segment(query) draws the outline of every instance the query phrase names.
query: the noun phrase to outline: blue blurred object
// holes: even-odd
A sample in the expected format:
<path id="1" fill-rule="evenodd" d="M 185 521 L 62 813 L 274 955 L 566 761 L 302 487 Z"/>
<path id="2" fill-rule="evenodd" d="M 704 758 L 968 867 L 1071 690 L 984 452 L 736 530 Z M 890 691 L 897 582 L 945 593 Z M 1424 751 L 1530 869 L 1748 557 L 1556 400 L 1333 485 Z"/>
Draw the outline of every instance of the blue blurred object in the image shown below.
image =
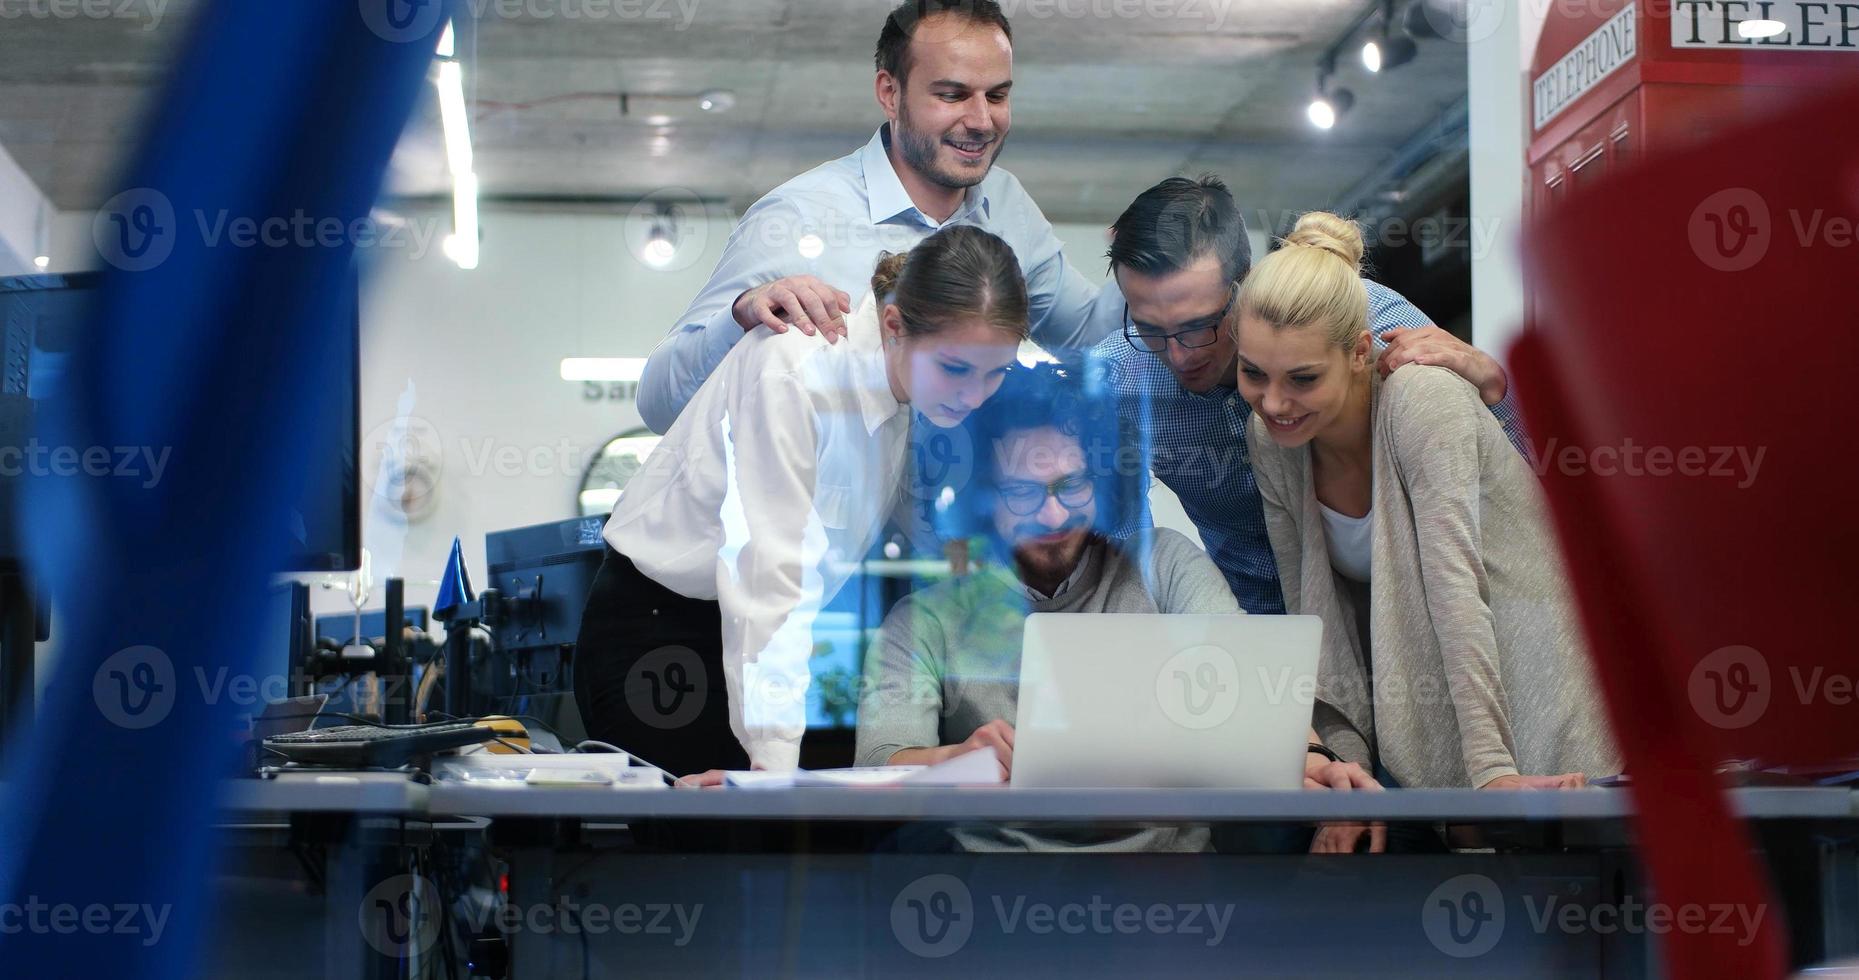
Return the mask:
<path id="1" fill-rule="evenodd" d="M 435 616 L 443 620 L 461 606 L 475 601 L 475 595 L 470 585 L 460 540 L 455 536 L 445 570 L 442 576 L 434 608 Z"/>
<path id="2" fill-rule="evenodd" d="M 300 492 L 310 475 L 302 446 L 330 394 L 300 381 L 291 367 L 329 354 L 355 263 L 355 231 L 325 238 L 324 228 L 364 228 L 389 159 L 419 92 L 451 4 L 445 2 L 269 3 L 216 0 L 201 4 L 117 194 L 101 207 L 92 230 L 109 268 L 92 310 L 88 342 L 71 353 L 67 384 L 41 407 L 38 439 L 59 448 L 140 447 L 172 457 L 158 481 L 89 476 L 35 478 L 27 487 L 21 523 L 34 574 L 63 610 L 60 651 L 34 727 L 10 732 L 6 796 L 0 803 L 0 903 L 48 910 L 40 923 L 0 936 L 0 959 L 8 976 L 193 977 L 209 908 L 217 782 L 236 768 L 239 747 L 219 736 L 254 705 L 237 703 L 243 685 L 210 683 L 214 676 L 257 679 L 267 587 L 291 546 L 286 530 L 266 518 L 276 501 Z M 299 229 L 315 230 L 244 242 L 212 231 L 248 220 Z M 99 906 L 111 909 L 109 929 L 91 929 Z"/>
<path id="3" fill-rule="evenodd" d="M 361 565 L 361 528 L 359 478 L 359 324 L 357 283 L 347 284 L 339 330 L 325 358 L 299 358 L 293 367 L 297 377 L 273 380 L 337 393 L 299 447 L 316 466 L 300 497 L 276 500 L 270 519 L 289 527 L 295 545 L 283 567 L 291 571 L 330 572 L 351 570 Z M 90 305 L 106 278 L 97 272 L 0 277 L 0 320 L 6 326 L 5 373 L 0 383 L 0 447 L 29 448 L 7 439 L 28 439 L 31 402 L 54 397 L 63 382 L 71 352 L 94 341 L 87 332 L 97 324 Z M 138 468 L 147 478 L 160 480 L 167 460 L 156 452 L 141 457 L 131 446 L 113 455 L 115 468 Z M 24 475 L 0 471 L 0 514 L 14 515 L 13 487 Z M 0 562 L 17 557 L 11 521 L 0 521 Z M 260 296 L 257 307 L 238 314 L 257 324 L 268 321 L 270 299 Z M 26 425 L 17 422 L 21 408 L 26 414 Z M 6 396 L 30 396 L 24 403 Z"/>

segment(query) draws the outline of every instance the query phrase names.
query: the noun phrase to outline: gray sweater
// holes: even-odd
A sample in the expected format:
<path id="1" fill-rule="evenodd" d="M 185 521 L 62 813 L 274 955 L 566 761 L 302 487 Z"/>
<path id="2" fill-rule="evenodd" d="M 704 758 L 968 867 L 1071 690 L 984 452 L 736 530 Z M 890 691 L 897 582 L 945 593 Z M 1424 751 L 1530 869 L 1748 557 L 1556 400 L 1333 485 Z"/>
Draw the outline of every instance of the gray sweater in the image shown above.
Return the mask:
<path id="1" fill-rule="evenodd" d="M 1372 574 L 1366 600 L 1331 568 L 1307 447 L 1277 448 L 1255 415 L 1248 430 L 1251 455 L 1288 612 L 1319 615 L 1325 621 L 1315 726 L 1320 736 L 1345 758 L 1366 764 L 1376 757 L 1402 787 L 1467 787 L 1507 774 L 1617 773 L 1620 765 L 1569 596 L 1559 551 L 1550 532 L 1535 477 L 1467 382 L 1443 368 L 1410 364 L 1373 383 Z"/>
<path id="2" fill-rule="evenodd" d="M 884 621 L 879 643 L 868 656 L 858 719 L 856 765 L 883 765 L 899 750 L 961 743 L 979 727 L 997 718 L 1015 723 L 1024 619 L 1031 613 L 1237 613 L 1241 611 L 1219 569 L 1197 545 L 1176 531 L 1156 529 L 1145 572 L 1117 545 L 1099 538 L 1086 548 L 1078 568 L 1051 598 L 1029 596 L 1012 569 L 996 566 L 927 587 L 899 601 Z M 1010 829 L 957 833 L 964 846 L 972 850 L 1098 849 L 1103 850 L 1205 850 L 1206 828 L 1163 828 L 1113 835 L 1087 829 L 1070 836 L 1050 829 L 1037 835 Z"/>

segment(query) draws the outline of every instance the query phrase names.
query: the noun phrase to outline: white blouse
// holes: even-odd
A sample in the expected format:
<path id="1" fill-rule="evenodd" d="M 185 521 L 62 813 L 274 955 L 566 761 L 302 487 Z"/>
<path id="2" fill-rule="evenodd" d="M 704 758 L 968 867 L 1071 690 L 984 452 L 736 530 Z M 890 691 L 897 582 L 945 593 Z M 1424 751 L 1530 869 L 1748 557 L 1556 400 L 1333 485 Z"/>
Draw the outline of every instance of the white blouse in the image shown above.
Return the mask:
<path id="1" fill-rule="evenodd" d="M 625 489 L 605 527 L 604 539 L 649 577 L 683 596 L 720 602 L 723 626 L 722 647 L 732 729 L 755 765 L 768 770 L 793 770 L 805 728 L 813 622 L 869 551 L 898 502 L 907 453 L 910 413 L 893 397 L 884 360 L 876 304 L 870 297 L 847 319 L 847 336 L 835 344 L 791 330 L 780 336 L 758 327 L 735 346 L 702 386 Z"/>

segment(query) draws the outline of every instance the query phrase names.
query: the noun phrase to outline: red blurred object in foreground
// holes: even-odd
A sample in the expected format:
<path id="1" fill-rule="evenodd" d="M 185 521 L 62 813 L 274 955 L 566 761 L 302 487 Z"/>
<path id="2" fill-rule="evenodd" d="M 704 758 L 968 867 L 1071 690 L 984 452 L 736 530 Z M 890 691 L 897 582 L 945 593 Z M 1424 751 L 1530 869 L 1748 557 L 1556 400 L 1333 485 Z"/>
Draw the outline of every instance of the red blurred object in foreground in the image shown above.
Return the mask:
<path id="1" fill-rule="evenodd" d="M 1679 153 L 1650 157 L 1560 206 L 1527 234 L 1526 259 L 1537 319 L 1511 352 L 1514 373 L 1579 605 L 1633 782 L 1642 852 L 1661 904 L 1767 906 L 1759 937 L 1672 932 L 1663 939 L 1672 976 L 1778 977 L 1784 972 L 1785 929 L 1742 824 L 1733 819 L 1711 767 L 1720 760 L 1753 757 L 1769 764 L 1810 764 L 1859 755 L 1859 717 L 1851 685 L 1857 674 L 1853 562 L 1859 554 L 1859 438 L 1855 434 L 1853 349 L 1859 329 L 1859 87 L 1817 95 L 1749 127 Z"/>

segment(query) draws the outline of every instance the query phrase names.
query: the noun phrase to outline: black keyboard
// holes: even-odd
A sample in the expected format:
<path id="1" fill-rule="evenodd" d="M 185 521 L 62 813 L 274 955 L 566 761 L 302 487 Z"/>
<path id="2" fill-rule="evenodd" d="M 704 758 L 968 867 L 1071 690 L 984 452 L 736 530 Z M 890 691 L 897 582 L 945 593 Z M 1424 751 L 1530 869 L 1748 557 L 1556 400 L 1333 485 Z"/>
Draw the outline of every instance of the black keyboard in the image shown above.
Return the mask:
<path id="1" fill-rule="evenodd" d="M 399 767 L 419 757 L 492 740 L 497 735 L 492 729 L 467 722 L 448 722 L 418 727 L 395 728 L 367 725 L 343 725 L 277 735 L 263 739 L 265 748 L 294 763 L 344 768 Z"/>

